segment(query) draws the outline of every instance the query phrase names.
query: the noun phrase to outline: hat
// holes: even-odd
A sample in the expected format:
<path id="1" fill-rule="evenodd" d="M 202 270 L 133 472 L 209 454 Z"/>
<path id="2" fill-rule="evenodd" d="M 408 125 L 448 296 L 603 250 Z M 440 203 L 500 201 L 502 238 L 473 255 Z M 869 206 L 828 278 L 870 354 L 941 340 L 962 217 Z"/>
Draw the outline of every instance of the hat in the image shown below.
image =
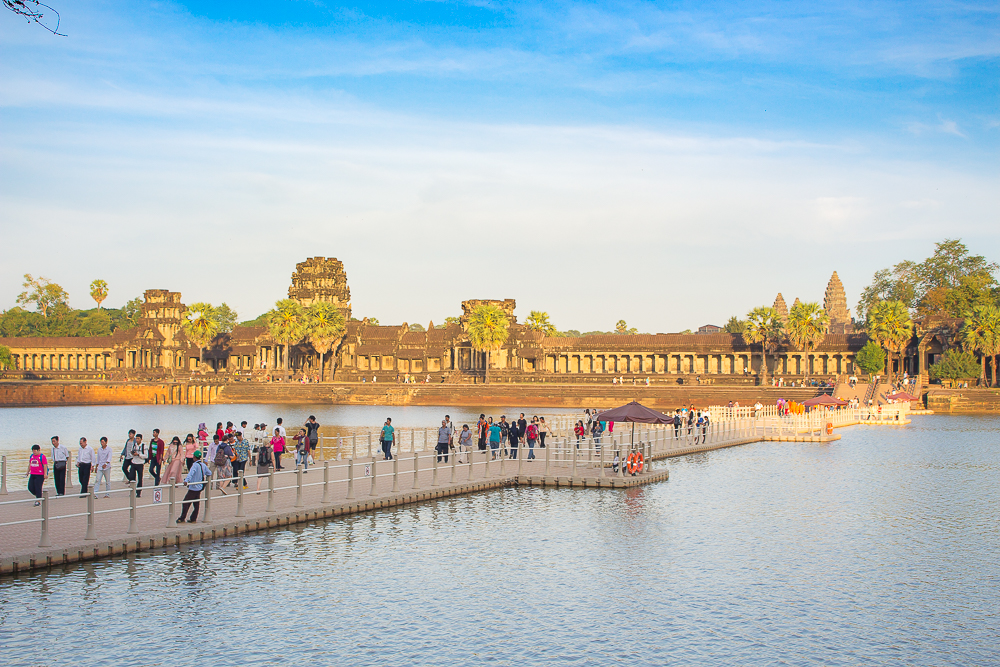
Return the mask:
<path id="1" fill-rule="evenodd" d="M 196 450 L 193 454 L 194 459 L 201 459 L 202 457 L 202 453 L 200 450 Z"/>
<path id="2" fill-rule="evenodd" d="M 199 424 L 199 430 L 202 430 L 206 428 L 206 424 L 204 422 Z"/>

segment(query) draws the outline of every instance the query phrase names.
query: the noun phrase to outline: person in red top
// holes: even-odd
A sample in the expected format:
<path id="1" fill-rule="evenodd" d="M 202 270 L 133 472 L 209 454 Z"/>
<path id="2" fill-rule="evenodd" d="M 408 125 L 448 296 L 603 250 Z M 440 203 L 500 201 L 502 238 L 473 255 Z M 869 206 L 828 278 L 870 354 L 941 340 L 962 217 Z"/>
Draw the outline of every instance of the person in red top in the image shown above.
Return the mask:
<path id="1" fill-rule="evenodd" d="M 161 468 L 164 455 L 164 450 L 165 446 L 163 440 L 159 438 L 160 429 L 154 429 L 148 447 L 148 453 L 149 471 L 154 480 L 154 485 L 158 486 L 160 484 Z"/>
<path id="2" fill-rule="evenodd" d="M 218 422 L 217 425 L 216 435 L 218 436 L 220 442 L 225 441 L 226 437 L 226 433 L 223 427 L 222 422 Z"/>
<path id="3" fill-rule="evenodd" d="M 48 462 L 39 445 L 32 445 L 27 474 L 28 480 L 28 490 L 37 498 L 41 498 L 44 481 L 48 474 Z M 37 499 L 33 505 L 37 506 L 40 504 Z"/>

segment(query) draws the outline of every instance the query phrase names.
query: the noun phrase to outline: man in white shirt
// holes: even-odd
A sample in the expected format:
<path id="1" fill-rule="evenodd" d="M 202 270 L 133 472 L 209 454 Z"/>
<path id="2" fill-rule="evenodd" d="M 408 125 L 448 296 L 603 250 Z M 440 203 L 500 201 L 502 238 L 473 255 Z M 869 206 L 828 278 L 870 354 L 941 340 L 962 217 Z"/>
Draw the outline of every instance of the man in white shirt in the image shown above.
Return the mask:
<path id="1" fill-rule="evenodd" d="M 110 485 L 110 472 L 112 455 L 112 451 L 108 446 L 108 440 L 105 436 L 100 439 L 101 447 L 95 451 L 96 458 L 97 474 L 94 489 L 94 494 L 96 498 L 100 489 L 100 483 L 103 476 L 105 484 L 105 498 L 109 497 Z"/>
<path id="2" fill-rule="evenodd" d="M 51 441 L 52 449 L 53 477 L 56 489 L 57 496 L 61 496 L 65 495 L 65 483 L 67 463 L 69 456 L 69 450 L 61 444 L 58 436 L 52 436 Z"/>
<path id="3" fill-rule="evenodd" d="M 81 436 L 80 441 L 76 464 L 78 471 L 78 477 L 81 488 L 80 496 L 86 496 L 89 491 L 89 485 L 92 469 L 96 459 L 94 450 L 88 446 L 87 439 Z"/>
<path id="4" fill-rule="evenodd" d="M 142 434 L 136 434 L 131 450 L 131 478 L 135 481 L 137 489 L 136 497 L 141 497 L 141 489 L 143 485 L 144 467 L 147 456 L 147 449 Z"/>

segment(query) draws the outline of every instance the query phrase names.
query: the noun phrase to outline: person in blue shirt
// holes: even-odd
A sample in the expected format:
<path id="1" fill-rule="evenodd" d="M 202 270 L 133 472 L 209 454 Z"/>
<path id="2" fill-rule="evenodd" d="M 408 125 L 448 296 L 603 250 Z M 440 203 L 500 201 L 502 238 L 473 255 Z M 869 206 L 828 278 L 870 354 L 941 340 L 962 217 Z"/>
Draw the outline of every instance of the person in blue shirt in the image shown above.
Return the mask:
<path id="1" fill-rule="evenodd" d="M 492 459 L 496 460 L 500 445 L 501 431 L 501 426 L 497 423 L 493 423 L 489 429 L 489 437 L 490 447 L 492 450 Z"/>
<path id="2" fill-rule="evenodd" d="M 202 459 L 202 452 L 198 449 L 194 454 L 194 462 L 183 481 L 188 489 L 183 501 L 181 514 L 175 523 L 184 523 L 192 503 L 194 506 L 188 523 L 196 523 L 200 505 L 199 499 L 205 483 L 211 478 L 211 472 Z"/>

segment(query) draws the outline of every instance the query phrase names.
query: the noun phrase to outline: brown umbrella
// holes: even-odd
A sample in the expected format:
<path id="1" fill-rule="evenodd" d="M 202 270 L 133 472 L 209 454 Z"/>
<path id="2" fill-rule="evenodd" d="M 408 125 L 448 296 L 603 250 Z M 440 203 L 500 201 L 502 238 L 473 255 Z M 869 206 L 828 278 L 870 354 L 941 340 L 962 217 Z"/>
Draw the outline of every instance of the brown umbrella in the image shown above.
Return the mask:
<path id="1" fill-rule="evenodd" d="M 597 417 L 599 421 L 609 422 L 632 422 L 632 443 L 634 444 L 634 423 L 659 424 L 673 424 L 673 418 L 644 406 L 635 401 L 633 401 L 623 406 L 599 413 Z"/>
<path id="2" fill-rule="evenodd" d="M 823 406 L 843 406 L 847 405 L 847 402 L 830 396 L 826 394 L 820 394 L 822 395 L 806 400 L 801 404 L 808 407 Z"/>
<path id="3" fill-rule="evenodd" d="M 902 401 L 916 401 L 920 399 L 906 392 L 900 391 L 902 392 L 895 393 L 885 397 L 888 399 Z"/>

